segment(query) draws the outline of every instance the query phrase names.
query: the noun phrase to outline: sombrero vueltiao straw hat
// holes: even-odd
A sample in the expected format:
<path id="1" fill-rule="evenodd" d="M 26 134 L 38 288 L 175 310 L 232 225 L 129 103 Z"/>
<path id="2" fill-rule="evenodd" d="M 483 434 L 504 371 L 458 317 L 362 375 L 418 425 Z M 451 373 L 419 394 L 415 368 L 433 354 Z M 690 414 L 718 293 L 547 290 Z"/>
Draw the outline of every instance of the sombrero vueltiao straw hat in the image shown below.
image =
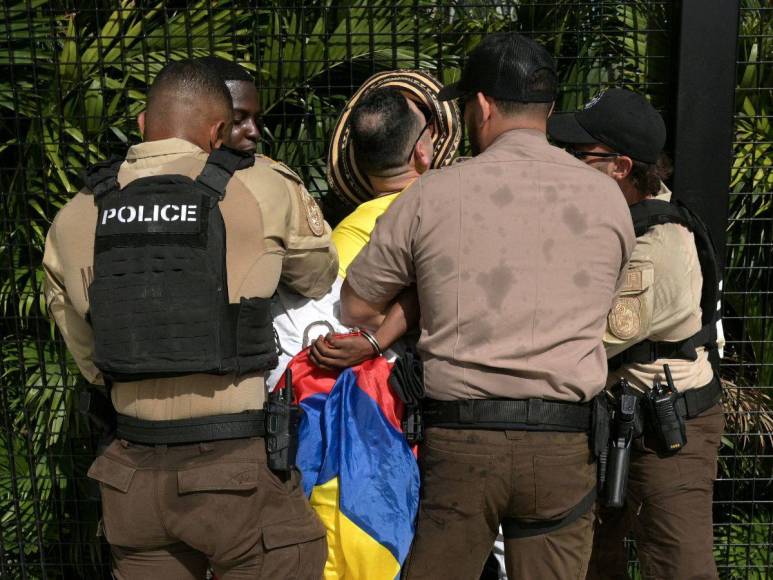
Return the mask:
<path id="1" fill-rule="evenodd" d="M 428 73 L 418 70 L 397 70 L 378 73 L 368 78 L 347 103 L 336 123 L 331 140 L 327 166 L 327 180 L 335 192 L 344 200 L 356 205 L 374 198 L 374 193 L 366 176 L 357 167 L 351 145 L 349 117 L 353 108 L 368 90 L 384 87 L 394 87 L 400 89 L 410 98 L 432 111 L 435 128 L 433 137 L 434 155 L 431 167 L 437 168 L 450 164 L 460 142 L 462 129 L 459 110 L 454 101 L 438 101 L 438 94 L 443 85 Z"/>

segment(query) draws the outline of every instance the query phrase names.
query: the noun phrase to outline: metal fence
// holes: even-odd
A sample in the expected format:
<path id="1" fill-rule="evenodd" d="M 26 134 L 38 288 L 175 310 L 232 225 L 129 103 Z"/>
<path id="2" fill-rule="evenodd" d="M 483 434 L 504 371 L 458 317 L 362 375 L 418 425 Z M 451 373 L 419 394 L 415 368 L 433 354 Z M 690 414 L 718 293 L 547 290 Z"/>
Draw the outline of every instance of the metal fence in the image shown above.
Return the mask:
<path id="1" fill-rule="evenodd" d="M 769 415 L 773 406 L 773 302 L 773 181 L 771 174 L 773 143 L 771 96 L 773 92 L 773 8 L 763 2 L 742 5 L 738 47 L 735 127 L 725 274 L 724 317 L 728 338 L 722 375 L 738 388 L 727 388 L 728 427 L 722 450 L 720 474 L 715 489 L 715 550 L 723 577 L 773 578 L 773 453 L 771 445 L 772 426 Z"/>
<path id="2" fill-rule="evenodd" d="M 676 90 L 676 44 L 681 23 L 676 24 L 676 7 L 672 1 L 540 0 L 499 2 L 482 0 L 373 0 L 368 3 L 259 2 L 232 0 L 3 0 L 0 34 L 0 330 L 2 341 L 0 404 L 0 578 L 93 578 L 107 576 L 108 555 L 97 533 L 97 492 L 84 475 L 95 453 L 93 435 L 75 407 L 82 380 L 47 317 L 41 291 L 41 260 L 45 234 L 54 214 L 81 185 L 81 170 L 90 163 L 121 152 L 139 139 L 135 117 L 143 109 L 147 85 L 167 60 L 214 54 L 234 59 L 255 72 L 265 113 L 264 150 L 299 171 L 333 224 L 349 209 L 329 193 L 324 174 L 327 139 L 343 103 L 372 72 L 393 68 L 424 68 L 446 82 L 457 79 L 466 52 L 488 31 L 519 30 L 546 44 L 557 56 L 563 88 L 557 108 L 571 111 L 606 86 L 624 86 L 646 92 L 672 127 Z M 740 16 L 735 127 L 728 236 L 725 305 L 727 345 L 723 374 L 730 383 L 726 405 L 728 422 L 715 496 L 716 554 L 723 578 L 765 578 L 773 574 L 773 505 L 771 490 L 773 420 L 773 330 L 771 264 L 773 230 L 770 111 L 771 107 L 773 39 L 770 8 L 760 2 L 745 1 Z M 632 549 L 631 573 L 638 571 Z"/>

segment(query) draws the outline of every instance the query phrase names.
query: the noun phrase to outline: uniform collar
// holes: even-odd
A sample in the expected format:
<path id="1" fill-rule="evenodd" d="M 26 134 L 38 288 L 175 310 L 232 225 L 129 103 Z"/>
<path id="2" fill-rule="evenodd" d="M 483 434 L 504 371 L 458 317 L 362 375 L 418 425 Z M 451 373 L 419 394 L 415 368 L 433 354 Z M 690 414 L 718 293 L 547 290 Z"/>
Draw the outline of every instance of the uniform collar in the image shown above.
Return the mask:
<path id="1" fill-rule="evenodd" d="M 542 131 L 534 129 L 511 129 L 499 135 L 492 143 L 488 149 L 496 147 L 505 146 L 510 144 L 545 146 L 548 145 L 546 133 Z"/>
<path id="2" fill-rule="evenodd" d="M 171 138 L 156 141 L 144 142 L 130 147 L 127 154 L 126 159 L 132 161 L 163 156 L 175 156 L 205 153 L 200 147 L 188 141 L 178 138 Z"/>
<path id="3" fill-rule="evenodd" d="M 654 199 L 656 199 L 664 201 L 669 202 L 671 201 L 672 193 L 666 186 L 665 184 L 661 182 L 661 185 L 659 190 Z"/>

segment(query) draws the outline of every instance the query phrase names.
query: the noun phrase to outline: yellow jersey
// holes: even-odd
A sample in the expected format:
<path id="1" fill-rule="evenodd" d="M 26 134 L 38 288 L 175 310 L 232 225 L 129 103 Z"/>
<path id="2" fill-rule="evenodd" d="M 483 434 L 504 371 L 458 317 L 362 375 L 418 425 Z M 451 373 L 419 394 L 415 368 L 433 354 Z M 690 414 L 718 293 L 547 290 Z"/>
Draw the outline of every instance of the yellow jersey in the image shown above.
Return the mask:
<path id="1" fill-rule="evenodd" d="M 339 276 L 345 278 L 347 268 L 362 249 L 369 241 L 377 220 L 387 209 L 398 196 L 400 192 L 373 199 L 361 204 L 350 214 L 339 223 L 332 233 L 332 240 L 337 249 L 339 262 Z"/>

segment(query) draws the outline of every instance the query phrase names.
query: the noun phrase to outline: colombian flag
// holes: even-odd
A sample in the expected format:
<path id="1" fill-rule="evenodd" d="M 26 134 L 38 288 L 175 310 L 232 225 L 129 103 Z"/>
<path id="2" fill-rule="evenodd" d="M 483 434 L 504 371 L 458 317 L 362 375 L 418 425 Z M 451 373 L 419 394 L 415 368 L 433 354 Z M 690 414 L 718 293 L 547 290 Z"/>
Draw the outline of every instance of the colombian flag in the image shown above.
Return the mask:
<path id="1" fill-rule="evenodd" d="M 290 362 L 296 399 L 304 411 L 301 421 L 299 450 L 296 462 L 303 475 L 303 485 L 312 505 L 327 529 L 328 557 L 325 569 L 325 579 L 393 579 L 397 577 L 412 542 L 419 498 L 419 473 L 415 457 L 402 434 L 401 423 L 403 404 L 392 392 L 387 382 L 391 366 L 382 356 L 337 374 L 317 368 L 308 358 L 308 351 L 303 351 Z"/>

